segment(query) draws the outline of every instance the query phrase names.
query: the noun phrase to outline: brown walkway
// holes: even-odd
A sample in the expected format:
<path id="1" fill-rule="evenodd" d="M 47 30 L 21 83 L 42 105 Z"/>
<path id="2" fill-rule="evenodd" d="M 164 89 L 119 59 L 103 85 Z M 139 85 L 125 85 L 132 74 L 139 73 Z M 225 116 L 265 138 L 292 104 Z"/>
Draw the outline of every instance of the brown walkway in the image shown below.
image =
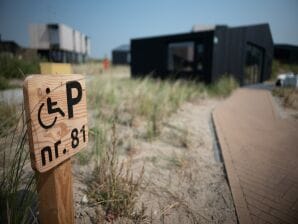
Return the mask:
<path id="1" fill-rule="evenodd" d="M 293 119 L 282 120 L 276 111 L 269 91 L 263 90 L 242 89 L 238 90 L 229 98 L 217 107 L 213 113 L 213 117 L 223 156 L 238 216 L 240 223 L 298 223 L 298 121 Z"/>

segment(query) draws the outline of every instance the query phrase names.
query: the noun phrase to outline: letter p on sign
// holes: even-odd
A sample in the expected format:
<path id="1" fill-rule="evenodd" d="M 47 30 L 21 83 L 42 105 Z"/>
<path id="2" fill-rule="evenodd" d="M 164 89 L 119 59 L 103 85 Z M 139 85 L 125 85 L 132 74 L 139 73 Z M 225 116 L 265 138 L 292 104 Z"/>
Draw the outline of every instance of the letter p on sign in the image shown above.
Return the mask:
<path id="1" fill-rule="evenodd" d="M 86 104 L 86 92 L 84 76 L 80 75 L 32 75 L 27 77 L 24 83 L 24 91 L 25 107 L 28 124 L 28 128 L 30 151 L 32 168 L 40 172 L 44 172 L 56 166 L 73 155 L 77 153 L 87 146 L 88 138 L 87 113 Z"/>

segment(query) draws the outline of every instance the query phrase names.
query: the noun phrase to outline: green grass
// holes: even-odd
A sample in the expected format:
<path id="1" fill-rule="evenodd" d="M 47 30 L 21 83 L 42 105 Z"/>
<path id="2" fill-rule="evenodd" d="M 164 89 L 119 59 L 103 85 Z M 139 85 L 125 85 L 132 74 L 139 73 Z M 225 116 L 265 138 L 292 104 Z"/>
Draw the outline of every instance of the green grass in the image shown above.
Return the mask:
<path id="1" fill-rule="evenodd" d="M 2 90 L 10 88 L 9 81 L 8 79 L 2 76 L 0 76 L 0 90 Z"/>
<path id="2" fill-rule="evenodd" d="M 9 84 L 8 80 L 13 78 L 22 79 L 28 74 L 36 74 L 40 73 L 39 63 L 38 59 L 29 60 L 19 59 L 6 54 L 0 54 L 0 90 L 3 89 L 9 88 Z"/>
<path id="3" fill-rule="evenodd" d="M 174 152 L 171 156 L 163 158 L 168 162 L 169 169 L 170 168 L 175 168 L 180 169 L 184 167 L 186 167 L 189 162 L 185 155 L 178 155 L 175 153 Z"/>
<path id="4" fill-rule="evenodd" d="M 284 106 L 290 108 L 298 110 L 298 91 L 296 88 L 288 87 L 277 87 L 273 89 L 272 94 L 276 96 L 281 98 Z M 281 63 L 280 61 L 274 60 L 272 66 L 272 73 L 271 80 L 275 81 L 278 75 L 282 73 L 293 72 L 294 74 L 298 74 L 298 64 L 289 64 Z"/>
<path id="5" fill-rule="evenodd" d="M 10 116 L 13 116 L 13 123 L 2 123 L 1 128 L 2 132 L 0 138 L 0 213 L 0 223 L 28 223 L 35 219 L 34 202 L 35 187 L 34 180 L 34 172 L 26 173 L 24 171 L 25 166 L 30 163 L 29 156 L 29 151 L 27 145 L 27 127 L 23 117 L 23 113 L 19 114 L 15 119 L 15 110 L 10 108 L 4 109 L 2 105 L 0 117 L 3 115 L 3 110 L 7 115 L 7 111 L 11 112 Z"/>
<path id="6" fill-rule="evenodd" d="M 211 84 L 208 88 L 208 92 L 210 96 L 220 96 L 225 97 L 229 96 L 234 89 L 238 88 L 239 84 L 235 81 L 235 79 L 228 75 L 224 75 L 223 77 L 218 80 L 213 84 Z"/>
<path id="7" fill-rule="evenodd" d="M 148 78 L 142 79 L 133 79 L 123 78 L 119 79 L 113 78 L 98 78 L 91 83 L 88 93 L 89 105 L 98 112 L 99 116 L 106 120 L 110 120 L 118 117 L 125 112 L 130 114 L 132 119 L 140 117 L 147 122 L 147 138 L 151 139 L 158 135 L 160 131 L 161 122 L 171 114 L 177 110 L 183 102 L 190 101 L 194 99 L 208 95 L 213 97 L 228 96 L 238 85 L 235 80 L 225 75 L 214 84 L 209 86 L 199 83 L 187 81 L 162 81 Z"/>
<path id="8" fill-rule="evenodd" d="M 150 138 L 155 136 L 159 131 L 160 122 L 166 117 L 178 109 L 182 102 L 192 99 L 200 95 L 202 90 L 199 85 L 181 82 L 159 81 L 148 79 L 139 80 L 125 79 L 108 79 L 106 80 L 98 80 L 94 82 L 89 90 L 88 94 L 91 104 L 100 109 L 98 113 L 107 120 L 121 116 L 121 113 L 128 112 L 132 118 L 139 116 L 140 117 L 147 121 L 148 137 Z"/>
<path id="9" fill-rule="evenodd" d="M 84 150 L 85 151 L 80 152 L 77 154 L 75 156 L 80 165 L 87 165 L 90 160 L 91 156 L 89 152 L 88 154 L 88 152 Z"/>

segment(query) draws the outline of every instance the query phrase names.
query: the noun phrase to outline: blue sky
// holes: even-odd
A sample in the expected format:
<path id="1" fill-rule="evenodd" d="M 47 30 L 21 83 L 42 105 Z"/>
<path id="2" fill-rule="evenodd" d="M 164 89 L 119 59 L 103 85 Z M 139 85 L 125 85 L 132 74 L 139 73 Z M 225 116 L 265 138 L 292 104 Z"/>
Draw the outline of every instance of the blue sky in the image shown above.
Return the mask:
<path id="1" fill-rule="evenodd" d="M 110 56 L 111 50 L 116 47 L 122 44 L 129 43 L 131 38 L 142 37 L 166 34 L 171 34 L 190 31 L 193 24 L 226 24 L 230 26 L 269 22 L 273 38 L 276 43 L 286 43 L 298 45 L 298 0 L 249 0 L 245 1 L 237 0 L 142 0 L 129 0 L 125 1 L 117 0 L 89 0 L 84 1 L 74 0 L 47 0 L 0 0 L 0 32 L 3 40 L 13 40 L 23 46 L 28 46 L 29 42 L 28 25 L 31 23 L 63 23 L 76 29 L 90 36 L 91 40 L 91 57 L 99 57 Z"/>

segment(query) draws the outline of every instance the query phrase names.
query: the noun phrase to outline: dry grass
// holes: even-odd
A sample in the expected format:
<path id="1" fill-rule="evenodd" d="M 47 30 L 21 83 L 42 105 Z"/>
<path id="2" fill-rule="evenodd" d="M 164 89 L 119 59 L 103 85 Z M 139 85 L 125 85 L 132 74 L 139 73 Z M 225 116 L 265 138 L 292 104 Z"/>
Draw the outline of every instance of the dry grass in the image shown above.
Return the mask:
<path id="1" fill-rule="evenodd" d="M 153 80 L 149 79 L 137 80 L 132 80 L 125 78 L 120 79 L 106 78 L 98 78 L 92 82 L 91 87 L 88 93 L 89 105 L 93 105 L 93 109 L 101 108 L 97 111 L 97 115 L 105 120 L 112 120 L 115 116 L 118 123 L 126 123 L 132 126 L 137 125 L 139 119 L 146 123 L 146 131 L 143 136 L 144 137 L 150 140 L 157 136 L 160 132 L 161 124 L 164 119 L 177 110 L 182 103 L 196 98 L 202 95 L 206 91 L 202 85 L 198 84 L 190 83 L 179 81 L 174 82 Z"/>
<path id="2" fill-rule="evenodd" d="M 220 97 L 229 95 L 237 85 L 233 79 L 225 77 L 211 86 L 179 80 L 175 81 L 164 81 L 147 78 L 143 79 L 131 79 L 122 75 L 123 68 L 113 68 L 109 71 L 92 77 L 88 85 L 88 105 L 90 114 L 90 140 L 92 145 L 90 161 L 96 161 L 88 189 L 88 195 L 91 200 L 90 204 L 95 205 L 99 208 L 97 222 L 109 221 L 119 223 L 156 223 L 156 217 L 151 206 L 148 212 L 148 206 L 141 203 L 142 192 L 152 191 L 146 187 L 149 183 L 144 178 L 144 171 L 139 167 L 136 172 L 132 167 L 132 158 L 137 157 L 142 150 L 142 144 L 146 142 L 150 144 L 162 140 L 178 148 L 187 149 L 184 153 L 176 152 L 160 157 L 152 156 L 142 161 L 151 161 L 157 169 L 173 170 L 174 172 L 182 173 L 191 167 L 193 162 L 188 152 L 194 147 L 192 134 L 186 126 L 179 128 L 169 128 L 175 130 L 165 135 L 161 136 L 169 117 L 178 110 L 183 103 L 190 102 L 210 96 Z M 176 194 L 159 186 L 153 190 L 162 197 L 166 195 L 166 202 L 161 204 L 158 218 L 161 223 L 165 221 L 169 212 L 176 209 L 184 214 L 189 214 L 194 223 L 200 219 L 196 211 L 181 199 L 174 200 L 172 196 Z M 200 139 L 196 138 L 196 146 L 201 146 Z M 116 71 L 121 71 L 120 77 L 116 76 Z M 85 162 L 84 158 L 77 158 Z"/>
<path id="3" fill-rule="evenodd" d="M 93 205 L 101 205 L 105 212 L 104 219 L 110 222 L 114 221 L 119 217 L 125 217 L 134 221 L 143 221 L 147 218 L 144 215 L 144 208 L 140 212 L 136 210 L 136 203 L 143 179 L 144 170 L 143 168 L 138 177 L 134 177 L 129 165 L 119 161 L 117 149 L 117 140 L 116 127 L 113 123 L 112 130 L 112 137 L 111 142 L 107 148 L 102 149 L 102 153 L 100 160 L 93 173 L 90 183 L 88 193 L 89 196 L 92 200 Z M 99 221 L 102 221 L 103 217 L 98 217 Z"/>
<path id="4" fill-rule="evenodd" d="M 284 106 L 290 108 L 297 110 L 298 110 L 298 89 L 296 88 L 292 88 L 286 87 L 288 88 L 282 87 L 276 87 L 278 88 L 274 88 L 272 92 L 273 94 L 273 95 L 277 96 L 281 98 Z"/>
<path id="5" fill-rule="evenodd" d="M 5 102 L 0 102 L 0 136 L 2 136 L 2 137 L 6 135 L 10 132 L 11 132 L 11 129 L 16 126 L 18 119 L 19 115 L 18 114 L 18 109 L 20 109 L 17 105 L 13 104 L 9 104 Z"/>
<path id="6" fill-rule="evenodd" d="M 202 84 L 180 81 L 164 81 L 148 79 L 136 80 L 125 78 L 123 74 L 127 72 L 127 68 L 119 67 L 113 68 L 108 71 L 102 71 L 99 64 L 87 64 L 75 67 L 75 73 L 97 73 L 98 77 L 94 75 L 88 85 L 88 100 L 90 128 L 90 151 L 83 152 L 76 156 L 80 166 L 94 162 L 95 166 L 90 179 L 89 175 L 88 195 L 90 199 L 90 206 L 98 206 L 105 213 L 97 216 L 99 222 L 105 221 L 124 223 L 147 223 L 155 220 L 152 209 L 147 211 L 148 206 L 140 203 L 141 192 L 147 191 L 147 181 L 144 177 L 145 173 L 144 169 L 138 169 L 137 173 L 132 167 L 131 158 L 142 149 L 142 144 L 154 144 L 154 141 L 160 141 L 165 123 L 173 113 L 177 111 L 183 103 L 192 101 L 209 96 L 227 95 L 237 86 L 233 80 L 226 77 L 209 87 Z M 26 126 L 22 111 L 19 120 L 17 114 L 18 108 L 13 105 L 0 104 L 0 113 L 1 125 L 0 129 L 1 139 L 1 172 L 0 193 L 1 223 L 25 223 L 34 220 L 32 208 L 33 197 L 31 193 L 35 191 L 33 172 L 23 172 L 29 163 L 27 145 Z M 193 161 L 188 153 L 192 147 L 192 133 L 185 127 L 170 136 L 171 145 L 176 140 L 176 146 L 183 148 L 184 152 L 174 152 L 163 157 L 161 163 L 158 156 L 152 157 L 152 163 L 168 172 L 172 170 L 176 173 L 180 173 L 179 181 L 174 180 L 173 189 L 159 185 L 153 190 L 154 194 L 160 196 L 166 195 L 167 200 L 159 204 L 158 220 L 162 223 L 166 222 L 167 217 L 172 210 L 188 214 L 193 222 L 201 221 L 200 213 L 194 210 L 194 206 L 190 206 L 179 192 L 175 192 L 180 186 L 195 185 L 192 172 L 186 173 Z M 119 154 L 124 147 L 125 152 L 121 159 Z M 120 134 L 116 131 L 116 127 L 122 130 Z M 19 195 L 20 190 L 24 190 L 25 194 Z"/>
<path id="7" fill-rule="evenodd" d="M 0 149 L 0 223 L 33 223 L 36 218 L 34 198 L 35 191 L 34 176 L 34 171 L 25 172 L 25 167 L 29 165 L 29 151 L 27 145 L 27 126 L 24 117 L 23 109 L 19 115 L 17 112 L 17 106 L 13 105 L 2 105 L 0 113 L 0 117 L 5 116 L 6 121 L 1 124 Z"/>
<path id="8" fill-rule="evenodd" d="M 286 64 L 281 62 L 277 60 L 274 60 L 272 64 L 272 71 L 271 80 L 276 81 L 276 79 L 278 75 L 283 73 L 294 72 L 292 73 L 297 74 L 298 72 L 298 65 L 296 64 Z"/>

